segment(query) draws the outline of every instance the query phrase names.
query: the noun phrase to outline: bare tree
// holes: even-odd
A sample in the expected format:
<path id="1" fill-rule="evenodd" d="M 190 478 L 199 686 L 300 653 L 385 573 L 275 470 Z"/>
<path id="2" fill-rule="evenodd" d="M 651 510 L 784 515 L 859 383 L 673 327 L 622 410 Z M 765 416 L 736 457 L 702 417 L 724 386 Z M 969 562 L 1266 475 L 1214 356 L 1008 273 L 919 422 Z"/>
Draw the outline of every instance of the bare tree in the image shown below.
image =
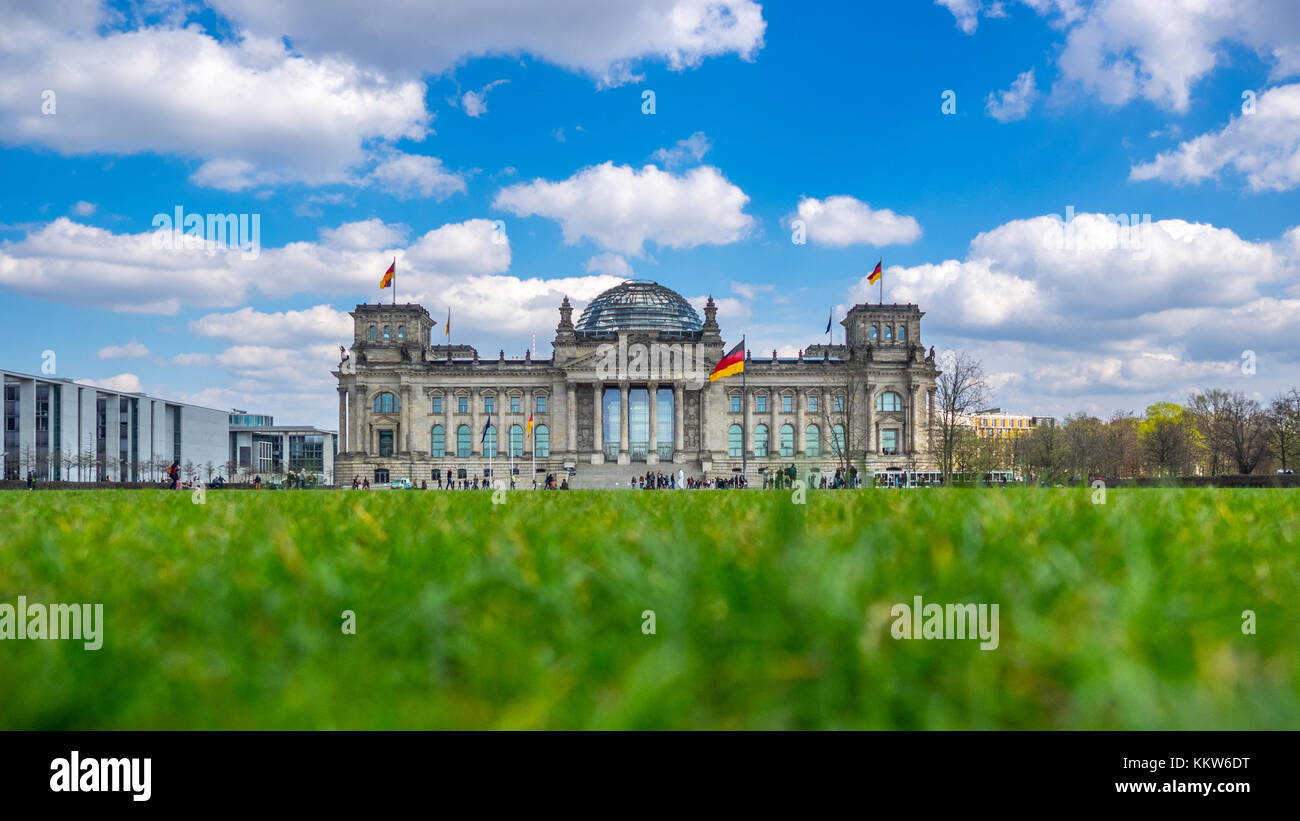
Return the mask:
<path id="1" fill-rule="evenodd" d="M 1268 443 L 1270 452 L 1279 463 L 1282 470 L 1289 470 L 1300 457 L 1300 390 L 1293 388 L 1288 392 L 1280 394 L 1271 401 L 1269 409 Z"/>
<path id="2" fill-rule="evenodd" d="M 1269 429 L 1268 418 L 1259 402 L 1238 391 L 1229 394 L 1223 407 L 1221 435 L 1240 474 L 1251 474 L 1267 453 Z"/>
<path id="3" fill-rule="evenodd" d="M 934 429 L 945 483 L 950 483 L 954 467 L 954 459 L 962 429 L 968 427 L 967 418 L 988 403 L 988 386 L 980 361 L 962 351 L 948 351 L 940 357 L 940 372 L 936 381 L 936 403 L 934 419 Z"/>
<path id="4" fill-rule="evenodd" d="M 870 401 L 865 380 L 858 374 L 842 372 L 834 366 L 827 364 L 818 410 L 822 453 L 833 458 L 847 481 L 850 467 L 854 465 L 855 457 L 863 459 L 870 443 L 870 431 L 866 430 L 867 408 L 861 404 Z M 842 426 L 843 437 L 836 437 L 836 426 Z"/>

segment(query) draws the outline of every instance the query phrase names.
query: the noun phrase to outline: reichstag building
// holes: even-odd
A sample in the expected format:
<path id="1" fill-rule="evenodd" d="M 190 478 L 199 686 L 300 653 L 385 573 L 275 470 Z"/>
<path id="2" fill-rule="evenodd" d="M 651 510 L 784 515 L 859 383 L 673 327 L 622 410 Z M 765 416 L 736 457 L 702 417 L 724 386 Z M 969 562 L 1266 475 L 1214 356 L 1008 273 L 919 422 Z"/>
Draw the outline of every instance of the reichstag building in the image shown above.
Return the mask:
<path id="1" fill-rule="evenodd" d="M 340 433 L 335 480 L 346 485 L 354 475 L 381 484 L 404 477 L 418 486 L 452 470 L 456 478 L 515 478 L 519 488 L 548 473 L 571 475 L 574 488 L 625 485 L 634 474 L 683 470 L 688 477 L 731 478 L 746 465 L 751 486 L 761 485 L 761 471 L 795 464 L 803 476 L 827 475 L 852 463 L 860 471 L 933 468 L 930 437 L 937 369 L 921 343 L 921 312 L 915 304 L 858 304 L 841 321 L 844 344 L 811 344 L 794 356 L 757 356 L 747 350 L 743 373 L 710 382 L 709 372 L 740 338 L 734 331 L 725 344 L 714 301 L 709 297 L 703 319 L 683 296 L 653 281 L 629 280 L 593 298 L 575 324 L 569 298 L 562 300 L 550 358 L 483 357 L 469 345 L 438 345 L 431 315 L 421 305 L 358 305 L 354 311 L 354 338 L 337 371 Z"/>

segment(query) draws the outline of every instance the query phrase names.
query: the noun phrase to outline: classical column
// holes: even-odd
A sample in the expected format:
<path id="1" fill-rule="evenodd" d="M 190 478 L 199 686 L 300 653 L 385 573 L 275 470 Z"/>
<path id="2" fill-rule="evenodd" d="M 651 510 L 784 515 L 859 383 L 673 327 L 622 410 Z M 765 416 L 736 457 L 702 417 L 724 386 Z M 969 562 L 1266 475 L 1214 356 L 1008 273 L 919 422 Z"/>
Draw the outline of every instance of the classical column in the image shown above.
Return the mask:
<path id="1" fill-rule="evenodd" d="M 676 382 L 674 386 L 674 461 L 679 461 L 679 455 L 684 453 L 684 389 L 681 382 Z"/>
<path id="2" fill-rule="evenodd" d="M 742 397 L 742 408 L 744 424 L 742 447 L 746 453 L 753 454 L 753 423 L 749 390 L 745 388 Z"/>
<path id="3" fill-rule="evenodd" d="M 566 430 L 565 451 L 576 455 L 577 448 L 576 429 L 576 385 L 570 381 L 566 387 L 566 415 L 567 419 Z"/>
<path id="4" fill-rule="evenodd" d="M 471 456 L 481 455 L 486 460 L 486 454 L 482 454 L 482 446 L 478 440 L 482 434 L 483 427 L 480 417 L 480 407 L 481 399 L 478 389 L 470 388 L 469 402 L 471 421 L 470 450 Z"/>
<path id="5" fill-rule="evenodd" d="M 626 464 L 630 463 L 629 444 L 629 424 L 630 420 L 629 403 L 629 391 L 630 387 L 627 382 L 621 382 L 619 386 L 620 396 L 620 407 L 619 411 L 620 429 L 618 464 Z"/>
<path id="6" fill-rule="evenodd" d="M 697 453 L 701 459 L 712 460 L 709 437 L 711 415 L 711 395 L 713 390 L 712 383 L 705 383 L 700 390 L 700 400 L 701 410 L 699 422 L 700 426 Z"/>
<path id="7" fill-rule="evenodd" d="M 411 452 L 411 430 L 413 415 L 411 405 L 411 385 L 405 382 L 400 386 L 401 406 L 399 416 L 401 450 L 407 453 Z"/>
<path id="8" fill-rule="evenodd" d="M 872 392 L 869 385 L 865 388 L 865 403 L 864 410 L 862 415 L 865 422 L 863 437 L 866 443 L 866 454 L 872 454 L 877 452 L 877 438 L 875 434 L 875 424 L 873 420 L 873 416 L 874 406 L 872 398 Z"/>
<path id="9" fill-rule="evenodd" d="M 509 425 L 506 421 L 509 410 L 509 398 L 503 389 L 497 387 L 496 405 L 497 419 L 495 423 L 497 439 L 497 456 L 504 460 L 509 460 Z M 509 466 L 507 461 L 506 466 L 508 472 Z"/>
<path id="10" fill-rule="evenodd" d="M 935 406 L 936 388 L 931 388 L 928 392 L 927 425 L 927 450 L 932 453 L 933 449 L 934 416 Z"/>
<path id="11" fill-rule="evenodd" d="M 350 391 L 351 397 L 351 410 L 349 422 L 349 444 L 352 452 L 366 454 L 370 452 L 369 445 L 367 418 L 365 407 L 367 386 L 355 383 Z"/>
<path id="12" fill-rule="evenodd" d="M 338 387 L 339 403 L 339 421 L 338 426 L 339 436 L 342 441 L 339 444 L 339 451 L 346 452 L 348 448 L 347 441 L 348 432 L 347 429 L 347 410 L 348 392 L 346 388 Z"/>
<path id="13" fill-rule="evenodd" d="M 593 383 L 594 401 L 594 422 L 592 464 L 602 464 L 604 459 L 603 402 L 604 387 L 602 382 L 597 381 Z"/>
<path id="14" fill-rule="evenodd" d="M 909 454 L 915 454 L 917 441 L 916 433 L 920 414 L 917 406 L 917 402 L 920 391 L 920 386 L 914 383 L 910 386 L 909 425 Z"/>
<path id="15" fill-rule="evenodd" d="M 806 456 L 806 448 L 805 433 L 806 423 L 804 403 L 805 403 L 805 398 L 801 391 L 796 393 L 794 399 L 796 410 L 796 426 L 794 440 L 795 456 Z"/>
<path id="16" fill-rule="evenodd" d="M 648 382 L 649 416 L 647 453 L 647 464 L 658 464 L 657 439 L 657 400 L 658 382 Z"/>

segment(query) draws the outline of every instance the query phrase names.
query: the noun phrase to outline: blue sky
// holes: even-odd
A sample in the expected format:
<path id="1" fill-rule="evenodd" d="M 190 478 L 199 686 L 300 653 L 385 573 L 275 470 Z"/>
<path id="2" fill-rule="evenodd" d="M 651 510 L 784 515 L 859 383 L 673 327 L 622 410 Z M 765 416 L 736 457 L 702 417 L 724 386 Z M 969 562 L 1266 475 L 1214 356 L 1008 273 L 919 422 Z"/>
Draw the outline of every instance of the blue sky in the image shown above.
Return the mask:
<path id="1" fill-rule="evenodd" d="M 347 309 L 390 297 L 376 286 L 389 261 L 398 257 L 398 299 L 422 302 L 439 322 L 451 308 L 455 341 L 521 354 L 536 333 L 539 356 L 548 354 L 562 294 L 579 305 L 628 275 L 658 280 L 696 301 L 713 294 L 726 339 L 747 333 L 753 350 L 791 352 L 822 340 L 826 314 L 878 296 L 863 278 L 883 257 L 886 301 L 918 301 L 927 312 L 922 342 L 980 356 L 1003 409 L 1045 414 L 1126 409 L 1220 385 L 1265 399 L 1300 382 L 1295 343 L 1300 284 L 1300 21 L 1285 0 L 1194 3 L 1183 0 L 962 0 L 807 4 L 714 0 L 411 3 L 371 0 L 362 19 L 343 2 L 100 3 L 69 0 L 57 8 L 0 0 L 7 22 L 0 48 L 0 365 L 38 372 L 43 350 L 55 350 L 59 375 L 334 428 L 337 404 L 328 372 L 350 335 Z M 183 212 L 257 215 L 258 249 L 159 247 L 154 218 Z M 1115 228 L 1105 214 L 1141 215 L 1131 233 Z M 1068 245 L 1056 219 L 1075 212 Z M 654 114 L 643 113 L 644 92 L 654 92 Z"/>

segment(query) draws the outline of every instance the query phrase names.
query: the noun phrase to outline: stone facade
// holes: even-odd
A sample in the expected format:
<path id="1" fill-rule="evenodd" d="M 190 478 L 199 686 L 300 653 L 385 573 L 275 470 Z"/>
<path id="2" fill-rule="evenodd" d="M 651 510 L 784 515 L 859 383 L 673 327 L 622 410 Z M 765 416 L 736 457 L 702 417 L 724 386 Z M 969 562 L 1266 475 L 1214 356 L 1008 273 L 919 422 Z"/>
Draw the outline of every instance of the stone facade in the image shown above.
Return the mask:
<path id="1" fill-rule="evenodd" d="M 707 301 L 702 324 L 688 305 L 684 325 L 668 328 L 624 305 L 616 328 L 607 319 L 594 330 L 574 325 L 568 298 L 561 305 L 551 358 L 484 358 L 470 345 L 436 345 L 432 317 L 419 305 L 358 305 L 354 312 L 354 338 L 337 371 L 340 429 L 336 476 L 341 484 L 358 475 L 375 483 L 401 478 L 430 482 L 435 470 L 471 479 L 492 473 L 502 479 L 513 468 L 525 484 L 536 465 L 538 476 L 574 469 L 578 476 L 613 475 L 604 465 L 619 465 L 618 475 L 684 469 L 688 475 L 731 476 L 746 462 L 751 484 L 760 481 L 759 469 L 797 464 L 802 475 L 851 463 L 859 469 L 933 468 L 929 435 L 937 370 L 922 346 L 919 306 L 857 304 L 843 317 L 844 345 L 813 345 L 793 357 L 746 357 L 745 372 L 710 383 L 708 373 L 736 341 L 724 346 L 713 300 Z M 652 283 L 639 283 L 640 289 L 686 304 L 678 295 Z M 536 435 L 522 436 L 531 413 Z M 481 441 L 490 416 L 493 431 Z"/>

